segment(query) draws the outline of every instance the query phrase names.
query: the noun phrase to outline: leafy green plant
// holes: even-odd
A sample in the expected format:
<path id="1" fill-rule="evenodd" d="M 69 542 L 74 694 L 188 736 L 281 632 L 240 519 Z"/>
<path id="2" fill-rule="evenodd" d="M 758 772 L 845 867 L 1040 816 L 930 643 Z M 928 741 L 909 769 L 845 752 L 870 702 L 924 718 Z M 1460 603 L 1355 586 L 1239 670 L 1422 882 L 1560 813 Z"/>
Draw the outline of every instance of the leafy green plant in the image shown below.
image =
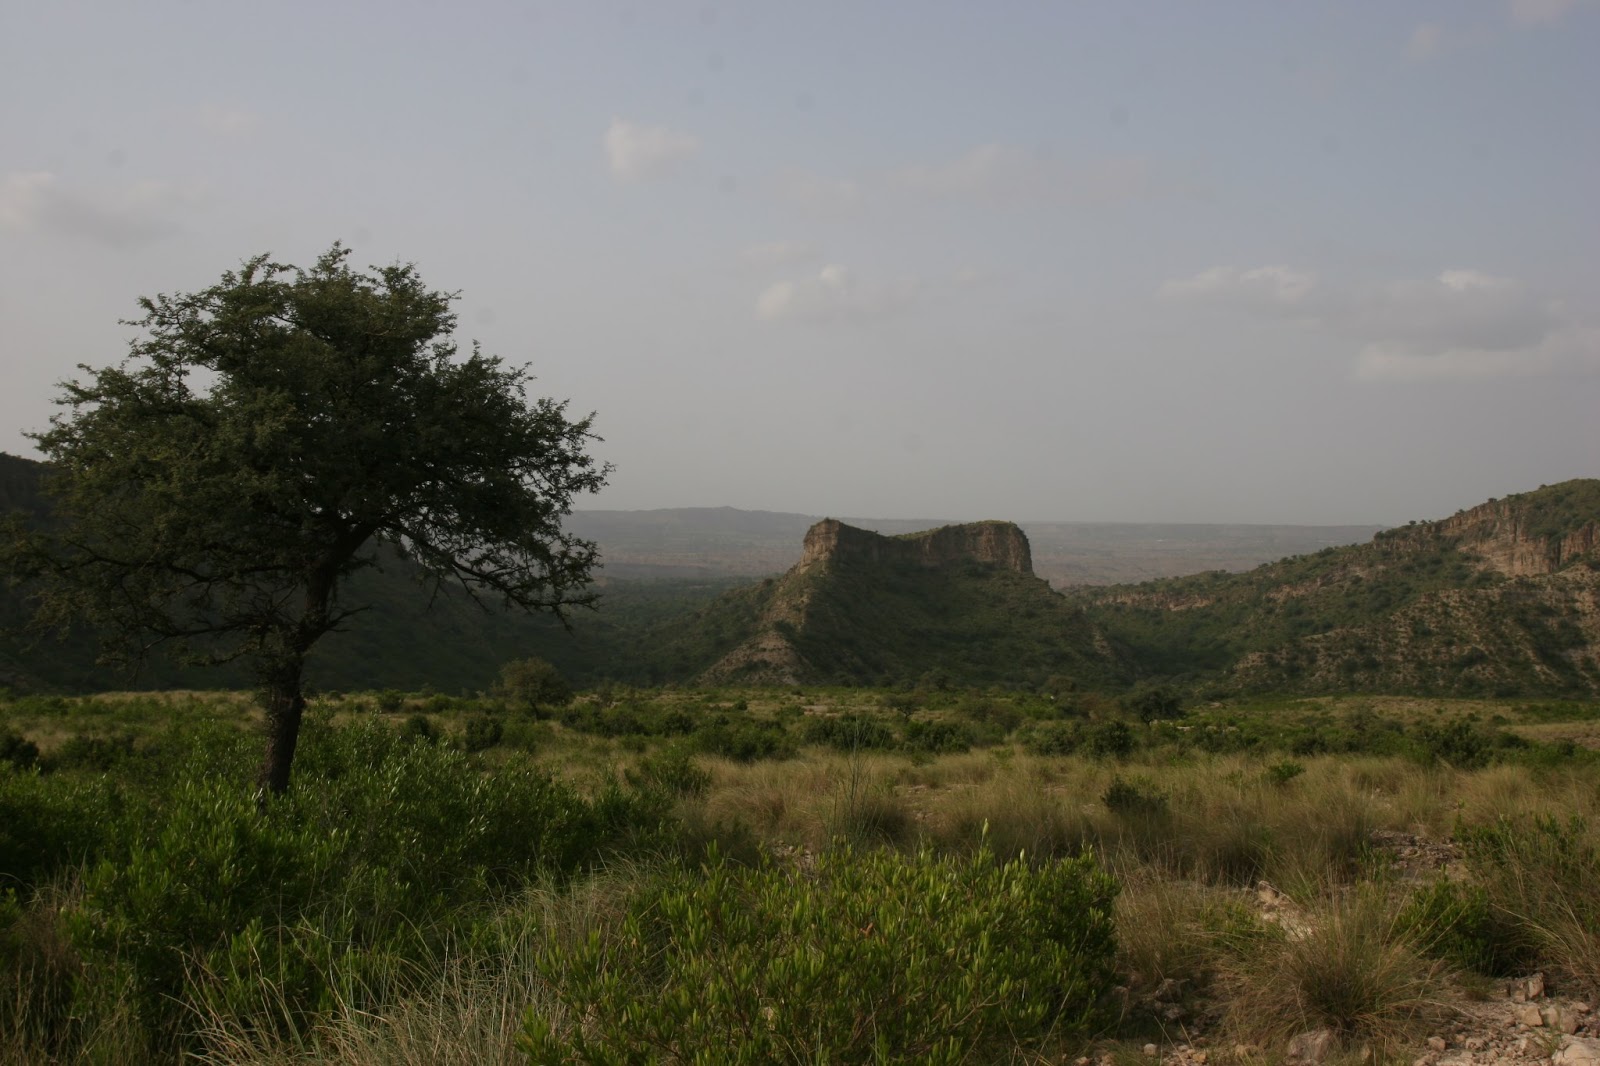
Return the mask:
<path id="1" fill-rule="evenodd" d="M 1531 935 L 1511 915 L 1495 906 L 1487 890 L 1481 885 L 1441 879 L 1413 891 L 1400 914 L 1399 923 L 1410 931 L 1425 951 L 1454 964 L 1488 976 L 1510 976 L 1527 968 L 1535 959 Z"/>
<path id="2" fill-rule="evenodd" d="M 1306 767 L 1301 763 L 1293 760 L 1285 760 L 1268 765 L 1263 772 L 1263 776 L 1268 783 L 1277 787 L 1283 787 L 1303 775 Z"/>
<path id="3" fill-rule="evenodd" d="M 1147 818 L 1161 817 L 1169 812 L 1169 803 L 1167 795 L 1159 790 L 1151 782 L 1138 780 L 1125 780 L 1117 775 L 1100 798 L 1109 810 L 1118 815 Z"/>
<path id="4" fill-rule="evenodd" d="M 954 1063 L 1045 1046 L 1051 1038 L 1080 1037 L 1100 1023 L 1114 949 L 1111 909 L 1117 886 L 1088 856 L 1033 865 L 1022 859 L 998 863 L 987 849 L 962 859 L 843 849 L 823 853 L 809 873 L 771 865 L 740 869 L 715 856 L 699 870 L 670 870 L 636 898 L 619 927 L 568 948 L 554 947 L 541 959 L 541 971 L 558 995 L 560 1010 L 530 1010 L 520 1042 L 533 1064 L 676 1061 Z"/>

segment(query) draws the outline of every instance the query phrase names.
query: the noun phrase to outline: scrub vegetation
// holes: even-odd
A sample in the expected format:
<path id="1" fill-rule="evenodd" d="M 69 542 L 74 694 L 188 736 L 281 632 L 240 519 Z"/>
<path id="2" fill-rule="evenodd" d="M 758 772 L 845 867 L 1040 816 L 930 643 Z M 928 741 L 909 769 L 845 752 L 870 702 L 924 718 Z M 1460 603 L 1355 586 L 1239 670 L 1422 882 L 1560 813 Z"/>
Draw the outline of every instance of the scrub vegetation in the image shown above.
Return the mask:
<path id="1" fill-rule="evenodd" d="M 384 690 L 313 697 L 291 791 L 259 808 L 249 788 L 261 714 L 245 695 L 184 692 L 13 697 L 0 704 L 0 1063 L 326 1062 L 1053 1061 L 1208 1033 L 1219 1063 L 1240 1047 L 1277 1055 L 1295 1034 L 1326 1027 L 1346 1051 L 1402 1059 L 1487 982 L 1539 971 L 1568 995 L 1600 995 L 1600 703 L 1371 697 L 1203 699 L 1177 688 L 1079 693 L 1062 679 L 1032 691 L 969 687 L 649 689 L 613 685 L 565 693 L 551 670 L 522 661 L 485 695 Z M 1437 862 L 1406 859 L 1397 840 L 1420 841 Z"/>

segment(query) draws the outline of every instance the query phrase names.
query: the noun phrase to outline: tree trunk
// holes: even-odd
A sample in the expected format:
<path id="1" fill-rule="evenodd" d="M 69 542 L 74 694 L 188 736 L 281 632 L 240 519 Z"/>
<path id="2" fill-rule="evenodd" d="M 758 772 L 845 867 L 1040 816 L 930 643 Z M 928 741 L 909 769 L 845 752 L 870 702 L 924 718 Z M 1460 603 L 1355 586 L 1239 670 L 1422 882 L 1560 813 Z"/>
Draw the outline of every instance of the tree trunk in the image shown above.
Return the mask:
<path id="1" fill-rule="evenodd" d="M 266 749 L 259 779 L 258 800 L 264 804 L 267 794 L 280 795 L 287 791 L 305 705 L 301 684 L 303 659 L 297 656 L 289 661 L 277 664 L 264 679 L 264 698 L 266 714 Z"/>

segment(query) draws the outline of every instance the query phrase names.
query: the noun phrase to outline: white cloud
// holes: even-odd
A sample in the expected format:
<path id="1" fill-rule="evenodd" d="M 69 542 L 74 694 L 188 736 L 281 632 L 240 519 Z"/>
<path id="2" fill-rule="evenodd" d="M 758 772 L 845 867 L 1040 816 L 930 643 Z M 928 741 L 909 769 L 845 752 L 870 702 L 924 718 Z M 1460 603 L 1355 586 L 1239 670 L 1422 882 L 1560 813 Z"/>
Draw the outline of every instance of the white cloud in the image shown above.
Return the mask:
<path id="1" fill-rule="evenodd" d="M 660 126 L 646 126 L 614 117 L 603 139 L 610 170 L 616 178 L 626 181 L 635 181 L 660 176 L 697 153 L 701 144 L 698 138 Z"/>
<path id="2" fill-rule="evenodd" d="M 1551 306 L 1517 281 L 1466 269 L 1446 270 L 1433 279 L 1396 281 L 1371 292 L 1357 294 L 1344 309 L 1330 309 L 1325 315 L 1332 326 L 1371 343 L 1399 347 L 1422 356 L 1454 351 L 1512 352 L 1527 350 L 1542 343 L 1559 326 Z"/>
<path id="3" fill-rule="evenodd" d="M 64 184 L 50 171 L 12 173 L 0 182 L 0 228 L 21 232 L 26 231 L 49 232 L 83 238 L 114 247 L 133 247 L 174 234 L 180 230 L 173 212 L 195 196 L 167 182 L 146 181 L 118 189 L 79 189 Z"/>
<path id="4" fill-rule="evenodd" d="M 1214 267 L 1189 278 L 1166 282 L 1161 289 L 1161 295 L 1170 299 L 1188 299 L 1256 309 L 1295 312 L 1303 310 L 1316 286 L 1315 276 L 1283 265 L 1269 265 L 1244 270 L 1228 267 Z"/>
<path id="5" fill-rule="evenodd" d="M 795 281 L 781 281 L 768 286 L 759 296 L 756 307 L 758 317 L 768 320 L 807 320 L 812 321 L 873 318 L 904 309 L 916 301 L 922 293 L 923 285 L 917 281 L 867 282 L 857 278 L 843 266 L 832 264 L 822 267 L 816 275 Z"/>
<path id="6" fill-rule="evenodd" d="M 1586 6 L 1578 0 L 1509 0 L 1508 11 L 1513 21 L 1526 25 L 1544 24 L 1557 22 L 1579 6 Z"/>
<path id="7" fill-rule="evenodd" d="M 1318 284 L 1312 275 L 1283 266 L 1267 266 L 1243 271 L 1221 266 L 1161 287 L 1163 297 L 1226 305 L 1252 313 L 1296 318 L 1316 329 L 1356 343 L 1356 375 L 1367 380 L 1405 380 L 1472 379 L 1600 370 L 1600 332 L 1572 320 L 1560 305 L 1516 280 L 1466 268 L 1450 268 L 1429 279 L 1402 280 L 1363 289 L 1339 290 Z"/>
<path id="8" fill-rule="evenodd" d="M 774 241 L 748 246 L 741 253 L 741 259 L 747 264 L 758 267 L 769 268 L 783 267 L 814 260 L 821 254 L 816 245 L 807 242 L 791 241 Z"/>

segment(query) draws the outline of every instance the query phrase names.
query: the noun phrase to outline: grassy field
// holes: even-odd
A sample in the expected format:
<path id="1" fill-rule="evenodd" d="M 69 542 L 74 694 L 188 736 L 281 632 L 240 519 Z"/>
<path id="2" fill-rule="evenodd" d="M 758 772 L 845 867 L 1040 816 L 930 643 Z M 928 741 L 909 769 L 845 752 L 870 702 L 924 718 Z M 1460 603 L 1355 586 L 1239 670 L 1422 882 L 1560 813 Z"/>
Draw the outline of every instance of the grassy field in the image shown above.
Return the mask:
<path id="1" fill-rule="evenodd" d="M 250 788 L 258 742 L 252 701 L 242 694 L 171 693 L 11 699 L 0 706 L 0 1062 L 629 1062 L 634 1061 L 1071 1062 L 1082 1055 L 1141 1060 L 1144 1044 L 1203 1046 L 1210 1061 L 1281 1061 L 1296 1034 L 1329 1028 L 1338 1058 L 1404 1061 L 1501 981 L 1541 970 L 1559 994 L 1600 996 L 1600 703 L 1347 697 L 1182 703 L 1064 691 L 799 689 L 653 690 L 607 687 L 557 707 L 399 691 L 324 695 L 314 702 L 291 796 L 257 813 Z"/>

